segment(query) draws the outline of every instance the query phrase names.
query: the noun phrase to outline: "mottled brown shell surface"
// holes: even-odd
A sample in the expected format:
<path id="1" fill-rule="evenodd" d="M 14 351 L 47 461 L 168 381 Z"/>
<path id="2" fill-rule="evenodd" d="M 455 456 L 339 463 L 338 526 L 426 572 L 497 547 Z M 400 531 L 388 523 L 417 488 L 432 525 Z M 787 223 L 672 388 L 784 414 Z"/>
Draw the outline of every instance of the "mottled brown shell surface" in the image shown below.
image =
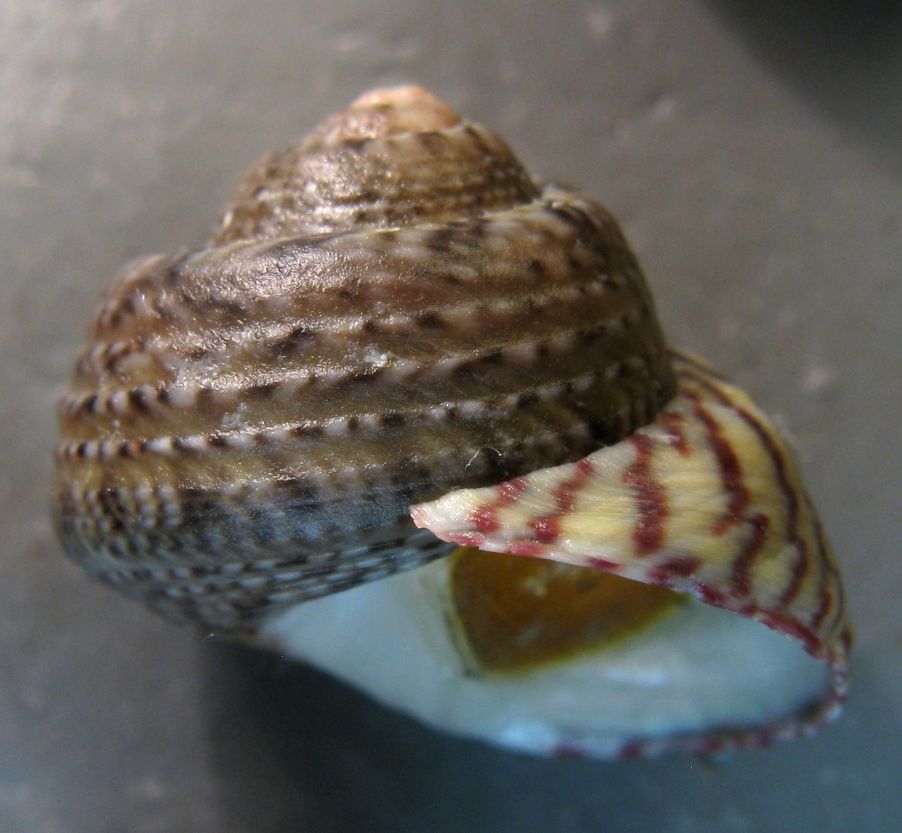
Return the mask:
<path id="1" fill-rule="evenodd" d="M 221 629 L 244 626 L 266 611 L 416 565 L 451 549 L 409 521 L 409 506 L 455 489 L 493 484 L 540 468 L 573 461 L 651 421 L 675 391 L 672 370 L 641 271 L 613 218 L 595 202 L 564 190 L 534 183 L 499 136 L 461 120 L 443 103 L 416 87 L 370 93 L 325 122 L 298 146 L 266 157 L 248 173 L 207 247 L 193 252 L 139 259 L 119 273 L 103 299 L 61 407 L 53 510 L 66 551 L 93 575 L 169 614 Z"/>

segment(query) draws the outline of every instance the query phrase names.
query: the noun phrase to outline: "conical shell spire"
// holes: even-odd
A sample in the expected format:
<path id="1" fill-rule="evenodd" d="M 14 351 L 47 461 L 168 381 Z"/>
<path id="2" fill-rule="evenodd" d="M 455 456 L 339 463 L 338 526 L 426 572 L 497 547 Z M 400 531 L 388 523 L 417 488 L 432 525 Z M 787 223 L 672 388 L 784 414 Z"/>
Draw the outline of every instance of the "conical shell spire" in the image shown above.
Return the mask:
<path id="1" fill-rule="evenodd" d="M 512 207 L 535 199 L 540 192 L 502 138 L 475 124 L 464 122 L 450 106 L 420 87 L 406 86 L 373 90 L 357 99 L 346 110 L 328 117 L 300 143 L 265 157 L 246 174 L 210 242 L 217 245 L 240 240 L 256 240 L 344 233 L 369 228 L 393 228 L 425 223 L 445 223 Z"/>

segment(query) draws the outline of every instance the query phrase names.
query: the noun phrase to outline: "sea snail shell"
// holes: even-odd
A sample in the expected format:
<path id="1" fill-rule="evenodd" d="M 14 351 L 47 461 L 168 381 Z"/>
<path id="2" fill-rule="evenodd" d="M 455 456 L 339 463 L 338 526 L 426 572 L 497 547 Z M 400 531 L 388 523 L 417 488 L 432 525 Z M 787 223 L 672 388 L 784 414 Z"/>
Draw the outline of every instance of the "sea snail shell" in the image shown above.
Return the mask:
<path id="1" fill-rule="evenodd" d="M 530 179 L 501 137 L 465 121 L 423 89 L 373 91 L 325 122 L 298 146 L 268 156 L 248 173 L 206 248 L 138 259 L 119 272 L 103 299 L 61 408 L 54 501 L 55 522 L 66 550 L 87 572 L 173 617 L 192 619 L 217 630 L 251 627 L 263 612 L 405 569 L 449 552 L 452 547 L 412 525 L 408 508 L 457 488 L 485 486 L 570 461 L 623 438 L 651 420 L 676 391 L 672 366 L 643 276 L 614 219 L 592 200 Z"/>
<path id="2" fill-rule="evenodd" d="M 450 573 L 429 567 L 381 584 L 389 590 L 372 604 L 374 587 L 356 590 L 356 602 L 336 612 L 337 598 L 297 604 L 447 555 L 457 544 L 576 565 L 582 585 L 591 569 L 682 592 L 689 609 L 713 615 L 713 639 L 725 635 L 720 607 L 791 637 L 820 664 L 802 671 L 803 687 L 777 703 L 763 668 L 769 667 L 781 689 L 782 646 L 743 636 L 728 647 L 733 660 L 754 643 L 746 673 L 754 691 L 726 695 L 745 711 L 671 717 L 694 698 L 681 696 L 655 704 L 653 722 L 610 732 L 611 704 L 589 701 L 581 735 L 553 701 L 546 734 L 518 734 L 517 747 L 548 754 L 560 746 L 602 756 L 643 754 L 677 746 L 705 751 L 764 743 L 807 733 L 836 715 L 846 695 L 849 644 L 839 572 L 789 450 L 774 427 L 747 396 L 702 362 L 668 350 L 637 261 L 610 215 L 590 199 L 531 179 L 500 137 L 461 118 L 425 90 L 409 87 L 370 92 L 314 130 L 300 145 L 266 157 L 248 173 L 205 249 L 143 258 L 125 266 L 106 293 L 62 404 L 52 511 L 66 552 L 89 573 L 166 614 L 214 629 L 253 632 L 259 640 L 330 668 L 309 636 L 357 616 L 365 632 L 373 610 L 399 622 L 392 599 L 411 600 L 440 621 Z M 446 694 L 407 708 L 429 723 L 481 735 L 456 722 L 469 695 L 482 705 L 495 684 L 489 674 L 449 676 L 444 665 L 433 678 Z M 383 700 L 399 702 L 414 689 L 377 660 L 374 676 L 355 678 L 371 658 L 362 639 L 340 641 L 352 654 L 335 670 Z M 663 652 L 669 656 L 674 619 L 665 619 Z M 706 657 L 708 643 L 689 641 L 689 654 Z M 435 712 L 450 702 L 462 706 L 452 718 Z M 422 667 L 436 668 L 431 642 Z M 705 679 L 717 657 L 692 673 Z M 560 684 L 554 671 L 544 677 L 550 691 Z M 420 636 L 419 621 L 404 632 Z"/>

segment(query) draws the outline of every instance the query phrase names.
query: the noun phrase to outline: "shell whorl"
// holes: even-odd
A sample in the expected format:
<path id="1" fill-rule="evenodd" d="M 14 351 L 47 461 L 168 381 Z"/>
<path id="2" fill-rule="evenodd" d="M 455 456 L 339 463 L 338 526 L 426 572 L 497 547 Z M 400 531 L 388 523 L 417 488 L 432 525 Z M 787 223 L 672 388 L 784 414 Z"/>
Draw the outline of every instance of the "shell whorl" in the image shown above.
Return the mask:
<path id="1" fill-rule="evenodd" d="M 328 118 L 301 143 L 266 156 L 247 173 L 211 241 L 216 246 L 236 240 L 307 236 L 429 223 L 448 223 L 529 202 L 540 192 L 501 137 L 477 125 L 463 122 L 448 106 L 420 88 L 406 87 L 392 90 L 378 90 L 362 96 L 345 111 Z"/>
<path id="2" fill-rule="evenodd" d="M 57 526 L 67 551 L 91 573 L 166 612 L 219 628 L 238 627 L 271 607 L 330 592 L 446 553 L 449 547 L 411 526 L 407 508 L 456 488 L 486 485 L 577 458 L 627 435 L 653 418 L 675 391 L 672 369 L 642 274 L 614 219 L 595 202 L 558 188 L 536 184 L 497 135 L 461 120 L 448 106 L 416 87 L 372 92 L 325 122 L 297 147 L 267 157 L 247 174 L 207 247 L 193 252 L 140 259 L 120 272 L 102 301 L 60 412 L 61 431 L 54 502 Z"/>

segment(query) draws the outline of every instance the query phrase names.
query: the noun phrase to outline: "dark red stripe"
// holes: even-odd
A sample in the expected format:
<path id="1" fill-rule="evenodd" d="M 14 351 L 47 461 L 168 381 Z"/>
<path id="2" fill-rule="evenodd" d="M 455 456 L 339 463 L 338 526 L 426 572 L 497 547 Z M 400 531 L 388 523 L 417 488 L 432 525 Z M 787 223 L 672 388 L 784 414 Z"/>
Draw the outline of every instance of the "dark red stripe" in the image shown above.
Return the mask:
<path id="1" fill-rule="evenodd" d="M 801 539 L 797 539 L 793 545 L 796 551 L 796 557 L 789 581 L 777 602 L 778 606 L 786 608 L 797 596 L 801 589 L 803 581 L 809 570 L 810 564 L 807 543 Z"/>
<path id="2" fill-rule="evenodd" d="M 731 583 L 736 593 L 743 596 L 749 595 L 750 589 L 750 569 L 755 558 L 761 550 L 766 539 L 769 526 L 769 519 L 763 513 L 758 513 L 747 519 L 752 531 L 733 564 Z"/>
<path id="3" fill-rule="evenodd" d="M 469 517 L 470 524 L 478 531 L 487 534 L 494 532 L 500 529 L 500 524 L 496 517 L 495 510 L 493 505 L 482 505 L 473 509 Z"/>
<path id="4" fill-rule="evenodd" d="M 496 506 L 502 506 L 512 504 L 516 502 L 526 489 L 528 484 L 525 478 L 518 478 L 502 484 L 496 487 L 497 498 L 496 502 Z"/>
<path id="5" fill-rule="evenodd" d="M 543 517 L 534 518 L 529 521 L 529 525 L 532 529 L 536 539 L 539 543 L 549 544 L 556 540 L 560 535 L 561 531 L 559 518 L 554 516 L 541 516 Z"/>
<path id="6" fill-rule="evenodd" d="M 821 554 L 822 570 L 818 587 L 818 597 L 820 601 L 811 622 L 812 629 L 819 629 L 828 614 L 835 599 L 828 585 L 830 577 L 828 566 L 825 535 L 819 519 L 815 519 L 815 529 L 818 546 Z"/>
<path id="7" fill-rule="evenodd" d="M 550 544 L 560 537 L 561 532 L 560 517 L 574 510 L 577 495 L 585 486 L 594 469 L 593 463 L 587 458 L 583 458 L 576 463 L 571 477 L 561 482 L 554 490 L 552 494 L 555 505 L 554 511 L 550 514 L 533 518 L 528 523 L 534 534 L 537 541 L 544 544 Z"/>
<path id="8" fill-rule="evenodd" d="M 665 411 L 660 414 L 660 418 L 668 435 L 668 442 L 675 450 L 683 456 L 688 456 L 690 452 L 689 446 L 684 429 L 685 418 L 681 413 L 674 411 Z"/>
<path id="9" fill-rule="evenodd" d="M 689 374 L 694 382 L 702 386 L 723 405 L 731 409 L 750 427 L 769 456 L 775 471 L 777 481 L 784 499 L 786 510 L 786 518 L 787 538 L 796 551 L 796 557 L 789 580 L 778 601 L 779 606 L 786 607 L 796 598 L 801 589 L 803 581 L 811 566 L 807 542 L 798 533 L 799 503 L 798 494 L 789 481 L 786 460 L 781 450 L 759 419 L 745 408 L 730 398 L 721 390 L 704 378 L 693 373 Z"/>
<path id="10" fill-rule="evenodd" d="M 623 475 L 624 482 L 633 489 L 638 506 L 639 515 L 633 530 L 633 540 L 639 555 L 647 555 L 660 549 L 663 542 L 668 511 L 663 487 L 653 477 L 651 472 L 652 444 L 648 437 L 642 434 L 635 434 L 627 439 L 636 448 L 636 459 Z"/>
<path id="11" fill-rule="evenodd" d="M 811 627 L 815 629 L 819 629 L 828 612 L 830 611 L 833 601 L 833 595 L 829 588 L 824 587 L 819 594 L 820 602 L 811 622 Z"/>
<path id="12" fill-rule="evenodd" d="M 837 567 L 831 559 L 822 525 L 818 518 L 817 525 L 817 532 L 820 544 L 824 552 L 823 567 L 826 575 L 825 584 L 829 581 L 829 586 L 833 589 L 835 596 L 833 614 L 828 625 L 824 630 L 833 631 L 843 618 L 845 606 L 845 589 Z"/>
<path id="13" fill-rule="evenodd" d="M 780 632 L 793 637 L 803 643 L 807 652 L 817 657 L 824 647 L 823 642 L 812 629 L 805 626 L 794 617 L 783 612 L 771 611 L 764 611 L 762 621 L 770 627 Z"/>
<path id="14" fill-rule="evenodd" d="M 686 395 L 692 400 L 695 414 L 703 424 L 707 433 L 709 443 L 716 458 L 720 472 L 722 485 L 729 496 L 728 509 L 724 516 L 712 526 L 712 534 L 722 535 L 732 526 L 742 520 L 749 501 L 749 494 L 742 478 L 742 469 L 734 450 L 722 433 L 719 425 L 704 405 L 695 391 L 687 391 Z"/>
<path id="15" fill-rule="evenodd" d="M 798 523 L 799 509 L 798 494 L 789 481 L 785 459 L 779 447 L 757 417 L 738 404 L 721 395 L 722 400 L 737 413 L 740 417 L 752 430 L 767 453 L 774 468 L 786 509 L 786 537 L 797 553 L 789 581 L 778 601 L 778 606 L 787 607 L 799 593 L 804 578 L 810 567 L 807 544 L 798 534 Z"/>
<path id="16" fill-rule="evenodd" d="M 697 558 L 690 556 L 677 556 L 661 564 L 651 568 L 647 574 L 650 581 L 657 585 L 672 585 L 675 578 L 687 578 L 693 575 L 700 566 L 701 562 Z"/>
<path id="17" fill-rule="evenodd" d="M 576 463 L 574 473 L 570 478 L 564 481 L 555 488 L 553 496 L 556 506 L 555 516 L 559 516 L 573 511 L 576 493 L 583 488 L 595 468 L 590 458 L 583 458 Z"/>
<path id="18" fill-rule="evenodd" d="M 623 566 L 619 564 L 602 558 L 594 557 L 587 558 L 586 566 L 606 572 L 618 572 Z"/>
<path id="19" fill-rule="evenodd" d="M 718 589 L 708 585 L 699 584 L 696 591 L 701 600 L 708 604 L 719 607 L 725 607 L 727 604 L 727 599 L 724 593 Z"/>
<path id="20" fill-rule="evenodd" d="M 694 574 L 701 565 L 700 560 L 693 556 L 678 556 L 669 560 L 662 565 L 662 569 L 666 570 L 669 573 L 682 577 L 688 577 Z"/>
<path id="21" fill-rule="evenodd" d="M 496 514 L 498 509 L 514 503 L 528 487 L 525 478 L 518 478 L 495 487 L 495 500 L 490 503 L 484 504 L 473 509 L 469 517 L 470 524 L 480 532 L 488 534 L 499 530 L 501 526 Z"/>

